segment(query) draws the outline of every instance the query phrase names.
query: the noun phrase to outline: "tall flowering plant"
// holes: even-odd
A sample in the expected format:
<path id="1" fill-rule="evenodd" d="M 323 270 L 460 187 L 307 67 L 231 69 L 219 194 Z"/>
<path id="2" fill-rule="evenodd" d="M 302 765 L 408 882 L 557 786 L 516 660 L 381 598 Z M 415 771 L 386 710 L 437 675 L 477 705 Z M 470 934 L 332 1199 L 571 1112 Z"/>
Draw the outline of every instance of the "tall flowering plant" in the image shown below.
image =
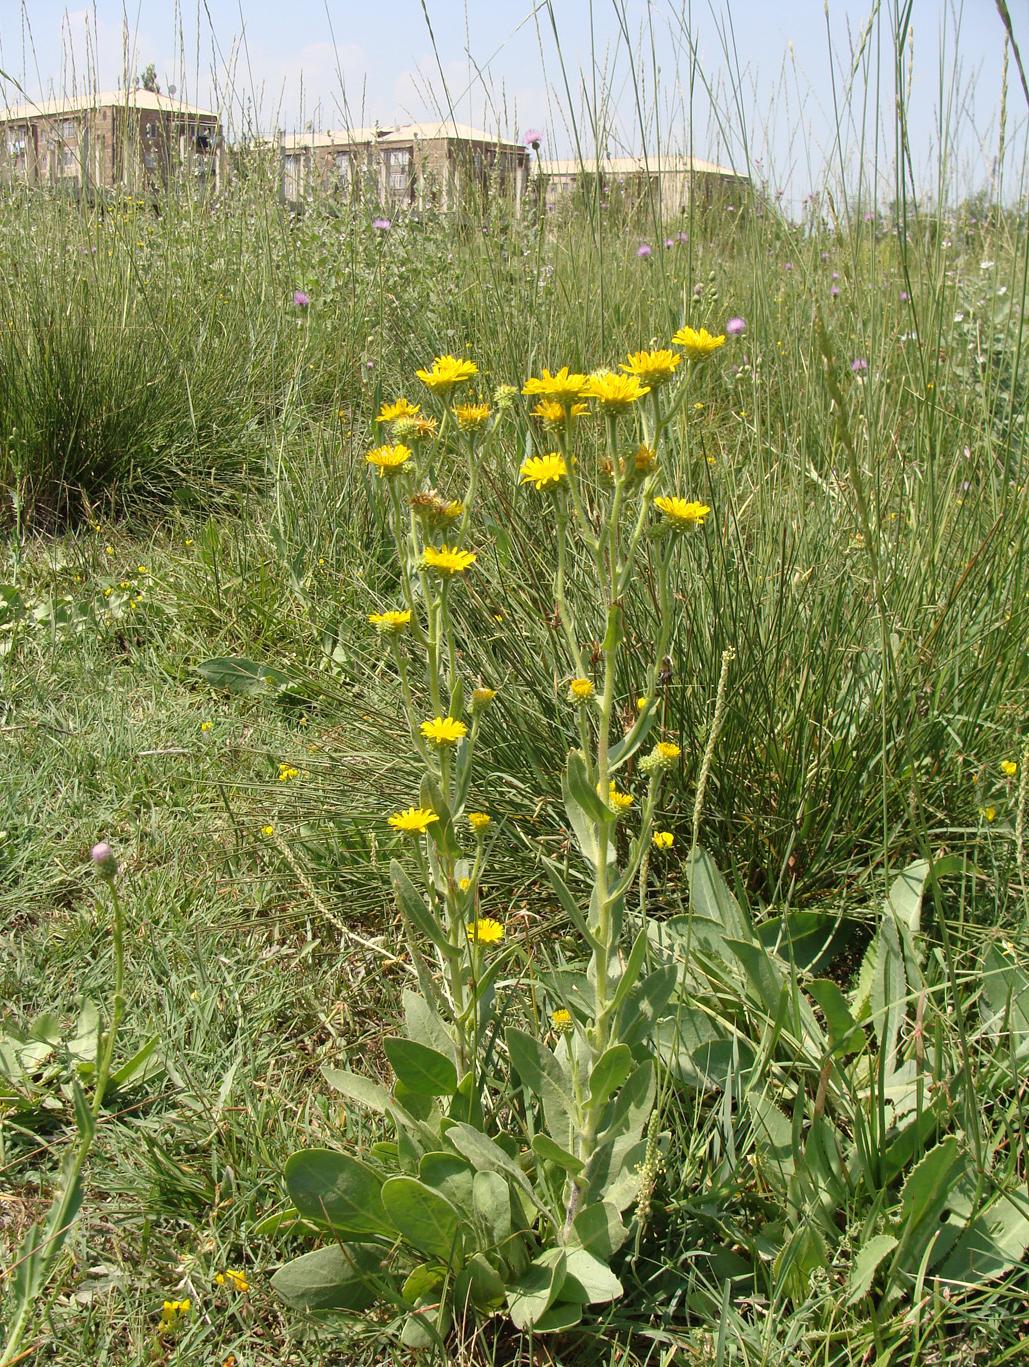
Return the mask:
<path id="1" fill-rule="evenodd" d="M 428 397 L 390 402 L 377 414 L 378 442 L 366 455 L 375 494 L 386 502 L 396 550 L 398 598 L 368 615 L 392 661 L 410 737 L 424 767 L 419 792 L 386 819 L 404 842 L 390 870 L 418 988 L 404 993 L 404 1033 L 384 1042 L 397 1082 L 390 1093 L 358 1074 L 326 1069 L 327 1080 L 350 1099 L 389 1118 L 397 1137 L 374 1145 L 364 1158 L 327 1150 L 301 1151 L 285 1172 L 298 1218 L 333 1232 L 334 1242 L 281 1268 L 275 1283 L 287 1301 L 319 1309 L 361 1308 L 380 1292 L 407 1309 L 402 1338 L 410 1347 L 438 1343 L 455 1317 L 508 1313 L 517 1327 L 543 1332 L 574 1325 L 588 1306 L 622 1294 L 611 1263 L 630 1231 L 624 1212 L 645 1210 L 661 1140 L 654 1122 L 653 1028 L 673 992 L 676 971 L 649 952 L 644 899 L 650 850 L 671 846 L 673 833 L 654 829 L 663 780 L 680 762 L 680 748 L 660 732 L 660 687 L 674 627 L 673 580 L 683 538 L 702 527 L 711 509 L 667 487 L 660 454 L 668 427 L 686 395 L 682 375 L 725 341 L 685 328 L 667 349 L 634 353 L 613 372 L 544 371 L 523 385 L 537 429 L 536 450 L 519 465 L 518 484 L 556 524 L 555 617 L 568 670 L 560 688 L 572 738 L 562 777 L 563 802 L 578 854 L 577 877 L 544 860 L 557 899 L 581 938 L 587 963 L 583 984 L 555 1001 L 546 1030 L 498 1000 L 498 979 L 515 951 L 503 922 L 480 914 L 480 889 L 496 822 L 475 790 L 475 756 L 496 690 L 463 678 L 451 607 L 480 567 L 474 510 L 484 450 L 501 435 L 491 406 L 463 397 L 478 372 L 474 362 L 444 355 L 416 374 Z M 625 668 L 625 601 L 644 556 L 650 556 L 658 607 L 648 662 L 629 727 L 619 726 L 618 685 Z M 567 590 L 569 557 L 586 555 L 596 588 L 593 602 L 574 601 Z M 587 458 L 580 433 L 590 417 L 600 418 L 604 437 L 600 465 Z M 638 886 L 634 935 L 626 937 L 627 906 Z M 443 477 L 461 487 L 437 490 Z"/>

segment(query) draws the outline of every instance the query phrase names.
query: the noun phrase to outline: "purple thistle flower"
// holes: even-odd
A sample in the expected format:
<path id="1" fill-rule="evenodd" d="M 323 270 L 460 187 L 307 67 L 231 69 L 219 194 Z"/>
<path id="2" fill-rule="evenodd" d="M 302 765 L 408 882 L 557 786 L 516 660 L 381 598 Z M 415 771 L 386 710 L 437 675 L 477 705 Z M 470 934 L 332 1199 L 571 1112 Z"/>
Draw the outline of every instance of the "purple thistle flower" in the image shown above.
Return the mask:
<path id="1" fill-rule="evenodd" d="M 666 239 L 664 244 L 666 249 L 674 247 L 676 241 L 672 238 Z"/>
<path id="2" fill-rule="evenodd" d="M 651 256 L 653 250 L 651 246 L 644 242 L 639 245 L 636 252 L 637 257 L 644 258 Z"/>
<path id="3" fill-rule="evenodd" d="M 901 290 L 899 296 L 900 301 L 903 303 L 909 302 L 910 298 L 909 293 L 905 290 Z"/>
<path id="4" fill-rule="evenodd" d="M 820 261 L 824 263 L 829 260 L 829 253 L 826 251 L 822 251 L 820 254 Z"/>
<path id="5" fill-rule="evenodd" d="M 840 288 L 835 284 L 831 286 L 830 293 L 830 298 L 835 298 L 839 297 L 840 293 Z"/>
<path id="6" fill-rule="evenodd" d="M 867 372 L 868 368 L 868 360 L 862 357 L 852 359 L 850 367 L 853 373 L 860 373 Z"/>
<path id="7" fill-rule="evenodd" d="M 391 228 L 391 220 L 380 216 L 373 219 L 371 225 L 376 230 L 385 232 Z"/>
<path id="8" fill-rule="evenodd" d="M 677 235 L 677 239 L 680 244 L 686 244 L 689 240 L 689 234 L 681 230 Z"/>
<path id="9" fill-rule="evenodd" d="M 543 137 L 542 133 L 534 128 L 527 129 L 523 136 L 523 143 L 534 150 L 538 151 Z"/>
<path id="10" fill-rule="evenodd" d="M 746 328 L 746 322 L 742 317 L 734 316 L 729 319 L 725 326 L 726 333 L 733 336 L 737 336 L 742 335 Z"/>
<path id="11" fill-rule="evenodd" d="M 308 307 L 310 303 L 310 298 L 308 294 L 301 290 L 295 290 L 293 296 L 294 305 L 299 309 L 304 309 Z"/>
<path id="12" fill-rule="evenodd" d="M 792 261 L 788 261 L 783 264 L 783 269 L 788 272 L 792 272 L 794 268 Z"/>
<path id="13" fill-rule="evenodd" d="M 92 848 L 90 857 L 93 864 L 99 874 L 107 879 L 113 879 L 118 871 L 117 861 L 113 849 L 107 841 L 101 841 Z"/>

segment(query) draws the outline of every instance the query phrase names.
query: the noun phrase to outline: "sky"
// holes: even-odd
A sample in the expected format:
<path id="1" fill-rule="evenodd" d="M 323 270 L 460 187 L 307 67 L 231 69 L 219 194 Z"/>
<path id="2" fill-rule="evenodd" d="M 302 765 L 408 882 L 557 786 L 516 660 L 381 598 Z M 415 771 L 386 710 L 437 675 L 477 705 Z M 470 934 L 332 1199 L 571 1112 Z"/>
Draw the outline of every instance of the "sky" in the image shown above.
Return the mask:
<path id="1" fill-rule="evenodd" d="M 895 158 L 895 23 L 898 12 L 911 11 L 900 68 L 910 91 L 909 135 L 915 179 L 921 193 L 936 194 L 941 144 L 946 150 L 951 197 L 989 188 L 996 174 L 1005 33 L 994 0 L 801 0 L 361 0 L 96 0 L 74 8 L 55 0 L 0 0 L 0 91 L 11 104 L 29 98 L 122 86 L 153 61 L 161 88 L 221 112 L 229 136 L 249 131 L 324 129 L 453 117 L 517 139 L 531 126 L 544 133 L 544 156 L 590 155 L 599 140 L 610 154 L 679 150 L 747 172 L 799 212 L 806 195 L 834 182 L 889 199 Z M 1008 74 L 1003 194 L 1012 199 L 1023 183 L 1027 105 L 1012 61 Z M 1011 0 L 1016 36 L 1029 61 L 1029 4 Z"/>

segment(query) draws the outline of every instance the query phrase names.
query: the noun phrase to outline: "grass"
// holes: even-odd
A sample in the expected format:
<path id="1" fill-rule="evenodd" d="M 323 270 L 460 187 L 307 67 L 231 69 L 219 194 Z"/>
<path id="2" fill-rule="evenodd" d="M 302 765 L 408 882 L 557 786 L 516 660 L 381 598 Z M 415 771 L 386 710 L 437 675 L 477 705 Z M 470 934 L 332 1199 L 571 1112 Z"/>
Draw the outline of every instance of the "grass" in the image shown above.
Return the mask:
<path id="1" fill-rule="evenodd" d="M 759 925 L 788 939 L 808 913 L 841 951 L 814 971 L 848 988 L 879 923 L 888 877 L 918 858 L 949 871 L 928 889 L 904 1019 L 946 1074 L 950 1110 L 920 1142 L 957 1134 L 979 1177 L 1025 1210 L 1024 1038 L 990 998 L 1003 962 L 1029 972 L 1024 844 L 1029 600 L 1021 308 L 1029 249 L 1024 214 L 967 208 L 803 233 L 770 211 L 629 223 L 586 202 L 551 222 L 400 220 L 387 235 L 325 203 L 292 218 L 258 186 L 243 186 L 213 210 L 183 199 L 158 216 L 135 203 L 99 216 L 33 196 L 0 202 L 0 243 L 17 266 L 0 285 L 0 461 L 10 506 L 0 633 L 0 709 L 9 775 L 0 818 L 0 987 L 9 1031 L 52 1011 L 69 1039 L 82 999 L 105 1003 L 112 973 L 107 911 L 87 854 L 101 835 L 118 847 L 130 911 L 128 1004 L 120 1060 L 156 1035 L 159 1066 L 103 1110 L 82 1215 L 32 1343 L 55 1364 L 404 1362 L 388 1313 L 329 1331 L 283 1309 L 267 1275 L 300 1242 L 254 1229 L 284 1204 L 283 1161 L 300 1146 L 368 1143 L 375 1134 L 325 1089 L 318 1067 L 347 1061 L 388 1081 L 381 1041 L 397 1020 L 403 938 L 389 891 L 387 811 L 409 800 L 419 767 L 400 745 L 395 682 L 367 630 L 366 613 L 394 601 L 391 549 L 378 492 L 362 462 L 379 402 L 414 390 L 413 370 L 443 351 L 477 358 L 484 397 L 550 365 L 590 369 L 671 334 L 683 321 L 720 327 L 731 313 L 747 318 L 746 335 L 696 374 L 669 455 L 668 484 L 712 505 L 712 525 L 686 545 L 676 580 L 681 619 L 667 673 L 661 721 L 686 754 L 661 819 L 686 842 L 723 649 L 737 652 L 703 815 L 702 842 Z M 690 1083 L 669 1060 L 662 1114 L 670 1142 L 650 1217 L 625 1268 L 628 1296 L 584 1334 L 527 1345 L 491 1325 L 449 1350 L 457 1362 L 1015 1363 L 1026 1337 L 1024 1246 L 992 1280 L 949 1298 L 931 1278 L 894 1300 L 846 1302 L 855 1251 L 897 1213 L 902 1179 L 847 1187 L 824 1269 L 798 1280 L 791 1219 L 799 1207 L 747 1105 L 756 1084 L 738 1060 L 717 1085 Z M 501 826 L 482 913 L 512 919 L 545 959 L 573 961 L 578 947 L 542 876 L 541 856 L 567 853 L 558 771 L 571 740 L 552 612 L 550 531 L 514 486 L 530 423 L 516 398 L 483 462 L 479 577 L 458 609 L 464 659 L 501 693 L 478 781 Z M 46 1205 L 74 1126 L 62 1049 L 33 1103 L 0 1110 L 0 1262 Z M 818 1070 L 713 957 L 690 984 L 717 1027 L 765 1045 L 760 1075 L 785 1117 L 818 1087 Z M 874 1085 L 831 1102 L 846 1140 L 875 1139 Z M 662 921 L 684 910 L 683 863 L 673 855 L 655 872 L 650 907 Z M 646 638 L 653 583 L 644 571 L 627 602 L 630 640 Z M 208 660 L 259 664 L 244 690 L 213 687 Z M 172 1334 L 156 1333 L 162 1301 L 187 1296 L 194 1309 Z M 584 622 L 596 615 L 577 566 L 569 582 Z M 213 1281 L 227 1267 L 247 1272 L 245 1295 Z M 618 687 L 628 716 L 640 684 L 631 667 Z"/>

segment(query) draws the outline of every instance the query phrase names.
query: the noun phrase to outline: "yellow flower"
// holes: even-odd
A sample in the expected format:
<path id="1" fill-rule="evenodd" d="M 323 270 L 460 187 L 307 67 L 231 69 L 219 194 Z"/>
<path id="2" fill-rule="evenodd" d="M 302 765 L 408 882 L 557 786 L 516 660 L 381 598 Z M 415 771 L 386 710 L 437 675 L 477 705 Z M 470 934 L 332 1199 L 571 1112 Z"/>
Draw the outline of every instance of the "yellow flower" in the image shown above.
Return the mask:
<path id="1" fill-rule="evenodd" d="M 471 877 L 465 876 L 458 879 L 458 887 L 461 892 L 467 892 L 471 886 Z"/>
<path id="2" fill-rule="evenodd" d="M 542 456 L 525 458 L 520 469 L 520 482 L 534 485 L 538 492 L 560 485 L 567 476 L 567 466 L 563 457 L 557 452 L 552 452 Z"/>
<path id="3" fill-rule="evenodd" d="M 438 814 L 430 809 L 410 807 L 404 811 L 395 813 L 388 818 L 388 824 L 396 830 L 403 833 L 420 835 L 425 833 L 429 825 L 439 820 Z"/>
<path id="4" fill-rule="evenodd" d="M 575 678 L 570 681 L 569 688 L 569 697 L 572 702 L 585 702 L 594 694 L 594 686 L 591 680 L 584 678 Z"/>
<path id="5" fill-rule="evenodd" d="M 1005 760 L 1000 763 L 1001 772 L 1007 777 L 1013 777 L 1017 774 L 1018 768 L 1017 762 L 1008 760 Z"/>
<path id="6" fill-rule="evenodd" d="M 189 1314 L 191 1307 L 191 1302 L 188 1298 L 179 1300 L 164 1300 L 162 1308 L 159 1329 L 159 1333 L 172 1328 L 183 1318 Z"/>
<path id="7" fill-rule="evenodd" d="M 378 631 L 391 634 L 399 634 L 409 625 L 412 615 L 410 610 L 392 610 L 384 612 L 367 614 L 369 623 L 375 626 Z"/>
<path id="8" fill-rule="evenodd" d="M 573 402 L 567 406 L 559 401 L 552 399 L 541 399 L 531 411 L 531 415 L 542 420 L 545 427 L 552 429 L 564 425 L 566 421 L 579 418 L 589 413 L 588 405 L 583 402 Z"/>
<path id="9" fill-rule="evenodd" d="M 192 538 L 186 538 L 183 543 L 186 548 L 193 546 L 194 542 Z"/>
<path id="10" fill-rule="evenodd" d="M 423 738 L 430 741 L 438 746 L 453 745 L 467 735 L 467 726 L 462 722 L 449 716 L 445 718 L 438 716 L 434 719 L 425 721 L 420 726 L 420 731 Z"/>
<path id="11" fill-rule="evenodd" d="M 664 761 L 669 762 L 676 760 L 681 757 L 681 750 L 679 746 L 671 742 L 658 742 L 654 748 L 655 753 Z"/>
<path id="12" fill-rule="evenodd" d="M 633 472 L 640 475 L 650 474 L 656 469 L 657 461 L 657 454 L 653 447 L 641 443 L 632 454 L 631 459 Z"/>
<path id="13" fill-rule="evenodd" d="M 491 823 L 491 818 L 489 814 L 484 812 L 472 812 L 468 814 L 467 819 L 474 832 L 477 833 L 486 829 Z"/>
<path id="14" fill-rule="evenodd" d="M 617 787 L 616 783 L 612 780 L 609 786 L 608 802 L 610 807 L 617 812 L 621 812 L 626 810 L 633 805 L 634 800 L 631 794 L 620 791 Z"/>
<path id="15" fill-rule="evenodd" d="M 674 842 L 674 836 L 672 832 L 668 831 L 656 831 L 652 837 L 652 843 L 657 849 L 664 850 L 671 848 Z"/>
<path id="16" fill-rule="evenodd" d="M 473 943 L 482 944 L 490 944 L 497 943 L 505 937 L 505 927 L 499 922 L 489 917 L 477 919 L 468 925 L 467 930 L 468 939 Z"/>
<path id="17" fill-rule="evenodd" d="M 994 822 L 996 818 L 996 811 L 995 807 L 991 805 L 981 809 L 981 814 L 988 823 Z"/>
<path id="18" fill-rule="evenodd" d="M 213 722 L 208 720 L 201 723 L 200 728 L 201 733 L 209 733 L 213 728 Z"/>
<path id="19" fill-rule="evenodd" d="M 626 362 L 618 367 L 629 375 L 634 376 L 642 383 L 652 388 L 660 386 L 673 378 L 676 367 L 681 363 L 682 357 L 668 349 L 661 349 L 653 351 L 641 351 L 629 354 Z"/>
<path id="20" fill-rule="evenodd" d="M 261 828 L 261 834 L 268 838 L 273 837 L 275 833 L 273 825 L 267 824 Z"/>
<path id="21" fill-rule="evenodd" d="M 714 336 L 704 328 L 697 330 L 685 325 L 671 339 L 674 344 L 683 348 L 690 360 L 698 361 L 706 358 L 725 343 L 725 335 Z"/>
<path id="22" fill-rule="evenodd" d="M 109 556 L 113 556 L 115 552 L 114 551 L 114 547 L 111 545 L 105 545 L 104 549 L 104 553 Z"/>
<path id="23" fill-rule="evenodd" d="M 467 571 L 476 561 L 476 554 L 453 546 L 453 548 L 444 543 L 438 548 L 428 546 L 423 549 L 423 563 L 426 568 L 435 570 L 446 577 Z"/>
<path id="24" fill-rule="evenodd" d="M 587 377 L 580 373 L 570 373 L 569 367 L 565 366 L 553 374 L 547 369 L 543 368 L 541 377 L 530 377 L 525 383 L 522 389 L 522 394 L 528 396 L 539 395 L 544 397 L 561 401 L 571 401 L 581 397 L 581 391 Z"/>
<path id="25" fill-rule="evenodd" d="M 471 703 L 473 711 L 477 711 L 486 708 L 492 703 L 496 696 L 496 690 L 486 687 L 478 687 L 473 690 L 471 697 Z"/>
<path id="26" fill-rule="evenodd" d="M 649 387 L 642 384 L 635 375 L 620 375 L 610 372 L 593 374 L 588 378 L 580 393 L 583 398 L 595 398 L 604 410 L 612 413 L 624 410 L 651 391 Z"/>
<path id="27" fill-rule="evenodd" d="M 570 1011 L 564 1008 L 558 1008 L 550 1013 L 550 1018 L 553 1028 L 560 1033 L 566 1031 L 571 1028 L 573 1021 Z"/>
<path id="28" fill-rule="evenodd" d="M 225 1272 L 219 1272 L 214 1279 L 218 1286 L 229 1284 L 238 1292 L 243 1293 L 249 1291 L 249 1283 L 246 1277 L 242 1272 L 226 1268 Z"/>
<path id="29" fill-rule="evenodd" d="M 662 496 L 654 499 L 654 505 L 669 524 L 678 529 L 696 525 L 701 525 L 711 510 L 707 505 L 694 501 L 690 501 L 677 497 Z"/>
<path id="30" fill-rule="evenodd" d="M 297 778 L 300 772 L 297 768 L 285 763 L 279 763 L 278 781 L 283 782 L 289 782 Z"/>
<path id="31" fill-rule="evenodd" d="M 410 417 L 416 417 L 420 412 L 420 405 L 411 404 L 405 397 L 401 397 L 394 401 L 383 405 L 375 420 L 379 422 L 390 423 L 395 421 L 399 418 Z"/>
<path id="32" fill-rule="evenodd" d="M 377 469 L 379 476 L 390 476 L 399 472 L 411 457 L 412 453 L 409 447 L 402 444 L 395 445 L 383 445 L 375 448 L 367 453 L 366 461 Z"/>
<path id="33" fill-rule="evenodd" d="M 464 504 L 456 500 L 447 500 L 434 491 L 414 493 L 408 502 L 417 516 L 428 524 L 444 524 L 454 521 L 464 513 Z"/>
<path id="34" fill-rule="evenodd" d="M 491 411 L 489 405 L 484 403 L 475 404 L 455 405 L 453 411 L 462 430 L 476 429 L 485 423 L 488 419 Z"/>
<path id="35" fill-rule="evenodd" d="M 431 370 L 416 370 L 416 376 L 435 393 L 446 394 L 455 386 L 468 380 L 478 373 L 478 367 L 471 361 L 456 358 L 449 354 L 434 358 Z"/>
<path id="36" fill-rule="evenodd" d="M 639 696 L 636 700 L 636 707 L 638 712 L 641 712 L 646 709 L 650 700 L 645 696 Z"/>

